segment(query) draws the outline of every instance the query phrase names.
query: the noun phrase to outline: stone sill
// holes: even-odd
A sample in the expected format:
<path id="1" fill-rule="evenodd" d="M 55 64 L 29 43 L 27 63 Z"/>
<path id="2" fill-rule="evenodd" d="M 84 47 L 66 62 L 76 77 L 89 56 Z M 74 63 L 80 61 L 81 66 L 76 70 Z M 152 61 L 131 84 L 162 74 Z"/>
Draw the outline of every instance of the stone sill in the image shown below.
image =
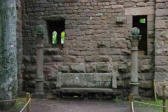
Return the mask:
<path id="1" fill-rule="evenodd" d="M 138 58 L 141 59 L 152 59 L 153 56 L 151 55 L 138 55 Z"/>

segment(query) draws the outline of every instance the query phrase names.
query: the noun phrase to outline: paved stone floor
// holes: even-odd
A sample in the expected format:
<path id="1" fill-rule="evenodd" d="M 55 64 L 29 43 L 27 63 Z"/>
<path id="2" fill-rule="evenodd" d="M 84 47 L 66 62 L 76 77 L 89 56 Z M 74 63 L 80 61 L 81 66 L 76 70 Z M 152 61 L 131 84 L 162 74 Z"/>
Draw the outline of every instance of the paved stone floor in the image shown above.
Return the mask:
<path id="1" fill-rule="evenodd" d="M 109 101 L 88 101 L 70 100 L 72 101 L 64 100 L 57 101 L 55 100 L 40 100 L 32 103 L 32 107 L 31 112 L 129 112 L 129 106 L 127 102 L 120 104 L 122 103 L 116 103 Z M 157 112 L 156 110 L 152 109 L 137 109 L 137 107 L 135 112 Z"/>

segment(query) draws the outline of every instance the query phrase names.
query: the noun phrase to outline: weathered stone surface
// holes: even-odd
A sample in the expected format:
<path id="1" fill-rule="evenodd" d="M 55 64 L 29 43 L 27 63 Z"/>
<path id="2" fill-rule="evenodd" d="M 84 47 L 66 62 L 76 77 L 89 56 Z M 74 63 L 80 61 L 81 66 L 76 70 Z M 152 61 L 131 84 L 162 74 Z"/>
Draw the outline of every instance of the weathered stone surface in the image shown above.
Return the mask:
<path id="1" fill-rule="evenodd" d="M 165 30 L 160 33 L 160 37 L 163 39 L 168 39 L 168 30 Z"/>
<path id="2" fill-rule="evenodd" d="M 52 62 L 52 60 L 50 56 L 45 56 L 44 59 L 44 63 Z"/>
<path id="3" fill-rule="evenodd" d="M 156 15 L 159 16 L 164 16 L 168 15 L 168 9 L 157 9 L 156 11 Z"/>
<path id="4" fill-rule="evenodd" d="M 109 61 L 109 57 L 107 56 L 97 56 L 96 58 L 96 62 L 108 62 Z"/>
<path id="5" fill-rule="evenodd" d="M 167 6 L 167 0 L 156 0 L 156 22 L 155 26 L 156 30 L 155 37 L 156 42 L 155 51 L 155 78 L 157 81 L 157 92 L 158 96 L 161 96 L 162 94 L 162 88 L 163 84 L 166 84 L 166 80 L 168 80 L 167 76 L 168 70 L 167 72 L 168 60 L 167 58 L 168 54 L 167 37 L 167 32 L 168 24 L 167 20 L 168 10 L 166 4 Z"/>
<path id="6" fill-rule="evenodd" d="M 143 7 L 141 8 L 126 8 L 125 11 L 125 15 L 149 15 L 154 14 L 154 7 Z"/>
<path id="7" fill-rule="evenodd" d="M 148 72 L 152 70 L 152 65 L 141 65 L 139 71 L 144 72 Z"/>
<path id="8" fill-rule="evenodd" d="M 161 82 L 167 80 L 168 80 L 168 76 L 167 72 L 155 72 L 155 78 L 156 80 Z"/>
<path id="9" fill-rule="evenodd" d="M 120 55 L 121 54 L 121 50 L 120 49 L 116 49 L 106 48 L 100 48 L 100 51 L 99 51 L 101 55 Z"/>
<path id="10" fill-rule="evenodd" d="M 105 48 L 110 46 L 110 42 L 108 41 L 101 41 L 103 42 L 98 42 L 97 45 L 98 48 Z"/>
<path id="11" fill-rule="evenodd" d="M 35 39 L 33 30 L 36 24 L 39 24 L 45 26 L 46 34 L 48 33 L 47 25 L 45 20 L 55 20 L 58 18 L 65 18 L 65 27 L 66 37 L 65 44 L 59 47 L 51 45 L 49 41 L 50 37 L 47 34 L 44 42 L 44 72 L 47 80 L 47 75 L 53 74 L 57 74 L 57 72 L 69 73 L 74 72 L 75 74 L 82 73 L 87 73 L 108 72 L 117 71 L 119 76 L 118 77 L 122 83 L 130 78 L 129 71 L 130 67 L 130 63 L 131 45 L 129 38 L 129 30 L 132 26 L 132 16 L 141 15 L 147 15 L 148 19 L 148 32 L 148 56 L 143 57 L 150 57 L 150 59 L 139 58 L 141 72 L 145 74 L 150 74 L 150 77 L 146 76 L 139 78 L 142 79 L 151 80 L 151 76 L 153 72 L 149 66 L 153 66 L 154 62 L 151 57 L 153 57 L 154 49 L 154 44 L 156 45 L 160 42 L 160 28 L 163 28 L 162 23 L 164 24 L 164 28 L 166 28 L 166 20 L 162 17 L 155 20 L 162 20 L 165 22 L 158 22 L 157 26 L 159 30 L 156 30 L 157 37 L 159 36 L 155 44 L 155 39 L 152 35 L 154 34 L 154 22 L 155 18 L 154 14 L 155 2 L 152 0 L 147 1 L 141 0 L 132 0 L 128 1 L 120 0 L 83 0 L 79 1 L 73 0 L 64 1 L 56 0 L 39 0 L 41 1 L 33 2 L 27 1 L 23 2 L 24 11 L 23 12 L 23 52 L 25 56 L 35 56 Z M 163 44 L 156 48 L 156 52 L 160 55 L 168 55 L 166 48 L 166 43 L 165 39 L 162 39 Z M 125 18 L 123 24 L 116 24 L 116 17 L 121 17 Z M 33 66 L 35 65 L 35 61 L 33 65 L 31 59 L 27 59 L 24 64 L 26 70 L 27 63 Z M 123 89 L 129 89 L 125 86 L 122 86 Z M 46 81 L 49 83 L 51 82 L 52 78 L 50 78 L 50 81 Z M 28 73 L 22 74 L 27 76 Z M 55 89 L 50 90 L 55 92 Z M 164 8 L 162 5 L 158 6 Z M 165 64 L 167 63 L 165 62 L 161 61 Z M 161 3 L 163 1 L 158 1 Z M 159 63 L 158 61 L 155 62 Z"/>
<path id="12" fill-rule="evenodd" d="M 47 55 L 56 55 L 61 54 L 61 50 L 57 48 L 51 48 L 47 49 L 44 49 L 44 54 Z"/>
<path id="13" fill-rule="evenodd" d="M 159 97 L 162 97 L 162 92 L 163 88 L 162 90 L 164 84 L 165 85 L 167 86 L 167 80 L 163 81 L 160 81 L 156 80 L 156 92 Z M 166 95 L 168 95 L 168 91 L 166 89 Z"/>
<path id="14" fill-rule="evenodd" d="M 168 72 L 168 66 L 166 65 L 164 66 L 156 66 L 156 71 L 159 72 Z"/>
<path id="15" fill-rule="evenodd" d="M 121 36 L 121 34 L 116 34 L 115 37 L 116 35 L 116 39 L 114 39 L 114 40 L 110 42 L 110 46 L 111 48 L 115 47 L 122 48 L 127 48 L 127 40 L 126 42 L 125 38 L 121 37 L 123 38 L 117 38 Z"/>
<path id="16" fill-rule="evenodd" d="M 139 79 L 142 80 L 153 80 L 153 73 L 139 73 Z"/>
<path id="17" fill-rule="evenodd" d="M 146 5 L 146 3 L 144 2 L 141 2 L 137 3 L 137 6 L 141 7 L 145 7 Z"/>
<path id="18" fill-rule="evenodd" d="M 65 73 L 70 72 L 70 67 L 68 66 L 61 66 L 60 69 L 61 72 Z"/>
<path id="19" fill-rule="evenodd" d="M 168 65 L 168 57 L 166 56 L 156 56 L 155 59 L 155 64 L 158 66 L 163 66 Z"/>
<path id="20" fill-rule="evenodd" d="M 24 77 L 25 79 L 32 80 L 33 78 L 33 81 L 36 77 L 36 74 L 35 74 L 29 73 L 31 74 L 25 74 Z"/>
<path id="21" fill-rule="evenodd" d="M 58 75 L 57 73 L 58 81 L 57 83 L 62 87 L 89 87 L 87 88 L 93 87 L 97 87 L 101 88 L 102 87 L 106 87 L 110 88 L 111 87 L 111 83 L 112 75 L 111 73 L 63 73 Z"/>
<path id="22" fill-rule="evenodd" d="M 88 73 L 92 73 L 96 72 L 96 64 L 94 63 L 90 63 L 92 64 L 87 64 L 86 67 L 86 72 Z"/>
<path id="23" fill-rule="evenodd" d="M 151 89 L 140 89 L 139 92 L 140 93 L 142 97 L 152 97 L 153 95 L 153 90 Z"/>
<path id="24" fill-rule="evenodd" d="M 120 64 L 122 65 L 119 65 L 118 70 L 120 73 L 126 73 L 131 70 L 128 69 L 128 66 L 124 64 Z"/>
<path id="25" fill-rule="evenodd" d="M 47 79 L 45 80 L 52 81 L 57 81 L 57 79 L 56 74 L 47 74 L 46 78 L 47 76 Z"/>
<path id="26" fill-rule="evenodd" d="M 50 57 L 52 61 L 60 62 L 63 61 L 63 57 L 60 55 L 56 55 L 51 57 Z"/>
<path id="27" fill-rule="evenodd" d="M 71 70 L 71 72 L 76 73 L 85 72 L 85 65 L 82 63 L 78 64 L 74 64 L 70 66 Z"/>
<path id="28" fill-rule="evenodd" d="M 24 72 L 29 73 L 36 73 L 36 66 L 26 66 Z"/>
<path id="29" fill-rule="evenodd" d="M 96 61 L 96 57 L 94 56 L 88 56 L 86 57 L 85 58 L 85 62 L 95 62 Z"/>
<path id="30" fill-rule="evenodd" d="M 163 28 L 167 28 L 167 21 L 165 20 L 156 20 L 156 24 L 155 22 L 156 26 L 156 28 L 161 28 L 159 29 Z"/>
<path id="31" fill-rule="evenodd" d="M 153 87 L 153 82 L 151 81 L 140 81 L 140 83 L 139 87 L 147 89 L 152 89 Z"/>
<path id="32" fill-rule="evenodd" d="M 108 72 L 109 71 L 108 66 L 106 63 L 97 63 L 96 66 L 96 71 L 101 73 Z"/>

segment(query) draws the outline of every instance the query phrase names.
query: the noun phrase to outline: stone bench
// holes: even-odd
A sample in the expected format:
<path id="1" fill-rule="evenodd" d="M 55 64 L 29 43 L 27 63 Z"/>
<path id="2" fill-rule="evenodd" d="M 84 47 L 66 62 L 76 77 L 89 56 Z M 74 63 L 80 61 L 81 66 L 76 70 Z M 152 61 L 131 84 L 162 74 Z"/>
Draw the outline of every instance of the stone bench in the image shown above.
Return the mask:
<path id="1" fill-rule="evenodd" d="M 117 91 L 115 91 L 117 87 L 117 81 L 116 77 L 113 76 L 112 73 L 58 73 L 57 76 L 57 92 L 70 93 L 107 93 L 112 94 Z"/>

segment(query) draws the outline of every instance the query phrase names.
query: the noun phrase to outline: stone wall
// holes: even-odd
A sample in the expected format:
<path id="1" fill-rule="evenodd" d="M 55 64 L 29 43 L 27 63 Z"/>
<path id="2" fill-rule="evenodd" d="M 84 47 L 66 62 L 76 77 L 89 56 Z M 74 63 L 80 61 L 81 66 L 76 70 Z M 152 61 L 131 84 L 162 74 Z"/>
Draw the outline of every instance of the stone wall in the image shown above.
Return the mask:
<path id="1" fill-rule="evenodd" d="M 155 29 L 155 38 L 156 36 L 155 43 L 156 43 L 155 48 L 155 79 L 160 82 L 165 81 L 167 81 L 168 79 L 168 74 L 167 76 L 168 70 L 168 46 L 167 42 L 168 36 L 168 0 L 156 0 L 156 12 Z"/>
<path id="2" fill-rule="evenodd" d="M 156 22 L 155 27 L 156 31 L 155 35 L 156 37 L 156 41 L 155 39 L 156 44 L 155 49 L 156 49 L 155 56 L 156 54 L 155 61 L 155 73 L 156 79 L 161 80 L 167 80 L 167 64 L 168 66 L 167 62 L 168 56 L 167 58 L 168 52 L 167 54 L 168 48 L 167 42 L 168 34 L 168 17 L 167 19 L 168 13 L 168 8 L 166 4 L 168 4 L 168 1 L 166 0 L 157 0 L 156 9 Z"/>
<path id="3" fill-rule="evenodd" d="M 130 52 L 131 46 L 129 38 L 129 31 L 132 26 L 132 16 L 137 15 L 148 15 L 148 55 L 140 56 L 139 67 L 141 85 L 140 86 L 140 91 L 141 95 L 146 96 L 151 96 L 152 94 L 153 64 L 154 65 L 153 59 L 154 53 L 154 9 L 155 5 L 154 0 L 78 0 L 42 0 L 38 1 L 30 0 L 29 1 L 25 0 L 24 2 L 23 17 L 23 54 L 24 56 L 23 60 L 24 66 L 23 70 L 24 86 L 25 90 L 33 92 L 35 87 L 36 67 L 36 53 L 35 32 L 34 30 L 36 25 L 40 24 L 44 26 L 46 30 L 45 47 L 44 51 L 45 59 L 44 70 L 45 80 L 45 88 L 50 88 L 52 84 L 52 86 L 56 87 L 56 72 L 69 73 L 108 73 L 117 74 L 118 89 L 129 91 L 130 67 Z M 61 17 L 65 18 L 65 24 L 66 40 L 64 45 L 62 49 L 58 48 L 54 48 L 49 44 L 46 23 L 46 19 L 56 18 Z M 120 23 L 117 19 L 121 19 Z"/>
<path id="4" fill-rule="evenodd" d="M 17 27 L 16 31 L 17 43 L 17 56 L 18 70 L 18 87 L 19 85 L 18 90 L 19 92 L 22 91 L 22 79 L 23 81 L 22 74 L 22 55 L 23 57 L 22 52 L 22 1 L 20 0 L 16 0 L 16 4 L 17 14 Z"/>

